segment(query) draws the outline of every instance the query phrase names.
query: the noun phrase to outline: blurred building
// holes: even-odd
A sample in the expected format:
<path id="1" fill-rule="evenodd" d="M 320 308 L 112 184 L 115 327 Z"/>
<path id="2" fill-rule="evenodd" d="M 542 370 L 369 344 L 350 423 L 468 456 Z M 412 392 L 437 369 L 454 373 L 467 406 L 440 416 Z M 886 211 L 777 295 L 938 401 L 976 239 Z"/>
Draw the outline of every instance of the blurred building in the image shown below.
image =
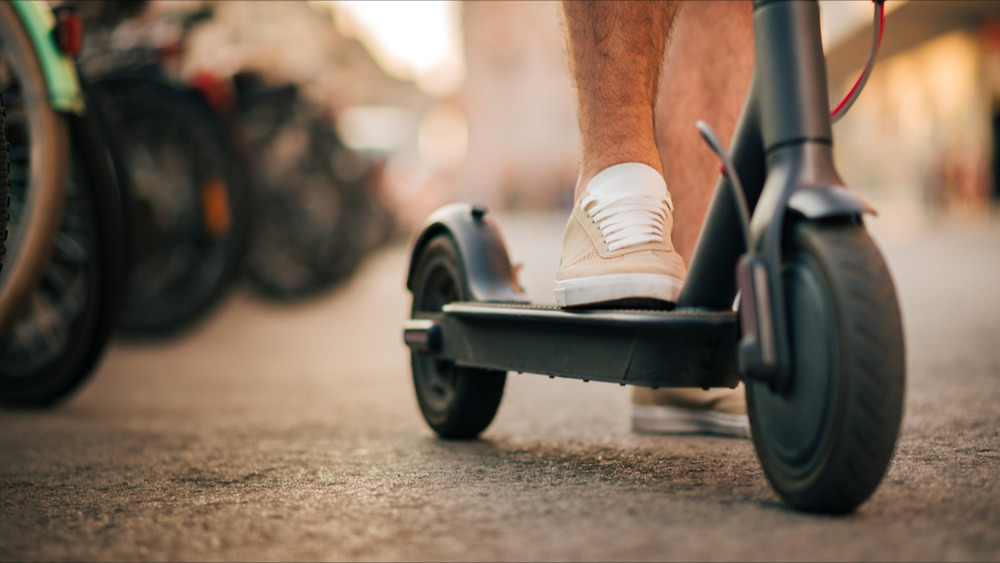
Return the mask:
<path id="1" fill-rule="evenodd" d="M 469 135 L 468 153 L 458 175 L 465 198 L 513 208 L 548 206 L 571 198 L 576 175 L 579 137 L 574 96 L 571 87 L 557 2 L 492 1 L 463 3 L 467 75 L 465 84 L 457 102 L 468 115 Z"/>
<path id="2" fill-rule="evenodd" d="M 876 202 L 887 202 L 900 210 L 922 215 L 944 209 L 962 209 L 980 213 L 1000 192 L 1000 102 L 1000 2 L 936 0 L 888 2 L 886 27 L 878 64 L 863 95 L 847 117 L 834 127 L 838 161 L 846 180 Z M 468 153 L 458 173 L 456 198 L 512 207 L 548 206 L 566 200 L 575 177 L 579 137 L 557 2 L 463 2 L 467 79 L 456 101 L 468 117 Z M 854 81 L 871 45 L 871 2 L 822 2 L 832 101 L 837 102 Z"/>
<path id="3" fill-rule="evenodd" d="M 948 209 L 981 214 L 998 195 L 998 157 L 1000 120 L 1000 3 L 958 0 L 905 2 L 888 13 L 879 61 L 861 98 L 843 121 L 835 126 L 835 145 L 845 180 L 878 201 L 904 205 L 915 213 L 934 213 Z M 840 97 L 851 86 L 871 44 L 871 25 L 862 25 L 827 51 L 832 97 Z"/>
<path id="4" fill-rule="evenodd" d="M 412 229 L 430 211 L 453 197 L 442 187 L 443 181 L 422 160 L 419 153 L 419 118 L 439 102 L 411 81 L 396 77 L 386 71 L 358 38 L 344 33 L 338 23 L 338 5 L 329 2 L 277 1 L 207 1 L 214 9 L 213 20 L 198 27 L 190 36 L 184 72 L 191 73 L 195 68 L 206 67 L 226 76 L 250 70 L 273 84 L 294 83 L 314 105 L 334 117 L 344 141 L 353 148 L 367 153 L 384 164 L 379 197 L 400 220 L 404 229 Z M 182 5 L 177 9 L 192 9 L 194 2 L 170 2 Z"/>
<path id="5" fill-rule="evenodd" d="M 298 83 L 311 99 L 338 109 L 353 106 L 395 106 L 420 111 L 428 106 L 431 100 L 411 82 L 394 78 L 382 70 L 358 39 L 341 34 L 333 24 L 329 7 L 322 4 L 273 0 L 211 2 L 215 14 L 211 21 L 195 29 L 189 41 L 188 66 L 208 66 L 227 76 L 240 71 L 256 71 L 276 83 Z"/>
<path id="6" fill-rule="evenodd" d="M 310 97 L 337 110 L 345 138 L 359 148 L 384 155 L 386 196 L 407 227 L 414 227 L 434 208 L 452 201 L 477 201 L 494 207 L 527 208 L 563 204 L 570 198 L 577 167 L 579 136 L 557 2 L 490 1 L 457 3 L 462 28 L 465 80 L 456 91 L 430 93 L 411 80 L 392 77 L 358 40 L 336 25 L 341 9 L 327 2 L 213 1 L 217 16 L 191 36 L 192 64 L 210 64 L 223 73 L 254 68 L 277 80 L 300 83 Z M 877 203 L 887 200 L 920 213 L 927 209 L 981 209 L 1000 191 L 996 177 L 1000 127 L 1000 2 L 948 0 L 906 2 L 891 0 L 880 59 L 863 95 L 847 117 L 835 127 L 836 154 L 845 179 Z M 871 2 L 823 1 L 822 5 L 832 99 L 840 99 L 857 75 L 870 47 Z"/>

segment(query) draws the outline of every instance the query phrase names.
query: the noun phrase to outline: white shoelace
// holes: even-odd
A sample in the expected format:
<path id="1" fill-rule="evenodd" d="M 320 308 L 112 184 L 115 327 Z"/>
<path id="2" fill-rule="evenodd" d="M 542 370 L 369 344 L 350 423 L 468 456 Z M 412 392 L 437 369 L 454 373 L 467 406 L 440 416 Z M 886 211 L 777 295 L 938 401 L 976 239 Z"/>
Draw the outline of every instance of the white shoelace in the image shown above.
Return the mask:
<path id="1" fill-rule="evenodd" d="M 597 224 L 610 251 L 648 242 L 658 242 L 663 239 L 665 219 L 668 213 L 673 211 L 673 206 L 669 193 L 665 190 L 659 195 L 652 195 L 642 186 L 619 186 L 611 193 L 590 193 L 581 200 L 581 207 Z"/>

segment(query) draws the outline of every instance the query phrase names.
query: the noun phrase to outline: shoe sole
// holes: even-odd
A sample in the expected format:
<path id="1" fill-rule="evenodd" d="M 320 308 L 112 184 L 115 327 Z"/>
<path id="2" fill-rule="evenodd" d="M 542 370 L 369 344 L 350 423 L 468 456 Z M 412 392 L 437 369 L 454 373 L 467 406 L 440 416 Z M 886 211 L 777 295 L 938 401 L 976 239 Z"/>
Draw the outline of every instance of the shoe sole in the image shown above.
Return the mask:
<path id="1" fill-rule="evenodd" d="M 683 281 L 672 276 L 661 274 L 630 273 L 632 274 L 614 274 L 557 281 L 555 287 L 556 302 L 561 307 L 574 307 L 626 300 L 647 299 L 676 303 L 683 286 Z"/>
<path id="2" fill-rule="evenodd" d="M 632 405 L 632 427 L 634 432 L 654 434 L 709 434 L 745 438 L 750 438 L 750 427 L 747 415 L 737 415 L 713 411 L 663 406 Z"/>

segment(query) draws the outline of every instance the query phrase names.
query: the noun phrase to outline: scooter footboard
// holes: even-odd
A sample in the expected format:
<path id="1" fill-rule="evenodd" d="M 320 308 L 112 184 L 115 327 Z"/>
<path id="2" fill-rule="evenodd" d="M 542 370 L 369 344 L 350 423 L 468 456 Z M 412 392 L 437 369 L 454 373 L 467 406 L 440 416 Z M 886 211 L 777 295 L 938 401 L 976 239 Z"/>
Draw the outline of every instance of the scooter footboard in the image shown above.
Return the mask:
<path id="1" fill-rule="evenodd" d="M 735 387 L 740 381 L 735 362 L 736 318 L 735 313 L 677 310 L 672 312 L 617 310 L 588 310 L 572 311 L 549 307 L 471 302 L 456 302 L 444 306 L 443 311 L 407 321 L 403 339 L 414 352 L 436 357 L 463 367 L 535 373 L 563 377 L 654 387 Z"/>

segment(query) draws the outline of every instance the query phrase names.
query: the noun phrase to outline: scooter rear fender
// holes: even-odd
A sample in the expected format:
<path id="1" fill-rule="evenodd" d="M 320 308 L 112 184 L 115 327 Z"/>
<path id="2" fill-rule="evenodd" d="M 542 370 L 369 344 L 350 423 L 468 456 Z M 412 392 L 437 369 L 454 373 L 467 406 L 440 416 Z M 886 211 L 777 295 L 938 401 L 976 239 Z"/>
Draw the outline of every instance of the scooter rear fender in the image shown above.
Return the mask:
<path id="1" fill-rule="evenodd" d="M 456 203 L 440 208 L 429 217 L 426 225 L 415 242 L 412 250 L 406 285 L 412 291 L 417 258 L 432 238 L 443 233 L 451 237 L 456 244 L 473 300 L 481 302 L 497 302 L 528 303 L 528 298 L 519 286 L 504 243 L 496 224 L 488 217 L 486 208 L 462 203 Z"/>

